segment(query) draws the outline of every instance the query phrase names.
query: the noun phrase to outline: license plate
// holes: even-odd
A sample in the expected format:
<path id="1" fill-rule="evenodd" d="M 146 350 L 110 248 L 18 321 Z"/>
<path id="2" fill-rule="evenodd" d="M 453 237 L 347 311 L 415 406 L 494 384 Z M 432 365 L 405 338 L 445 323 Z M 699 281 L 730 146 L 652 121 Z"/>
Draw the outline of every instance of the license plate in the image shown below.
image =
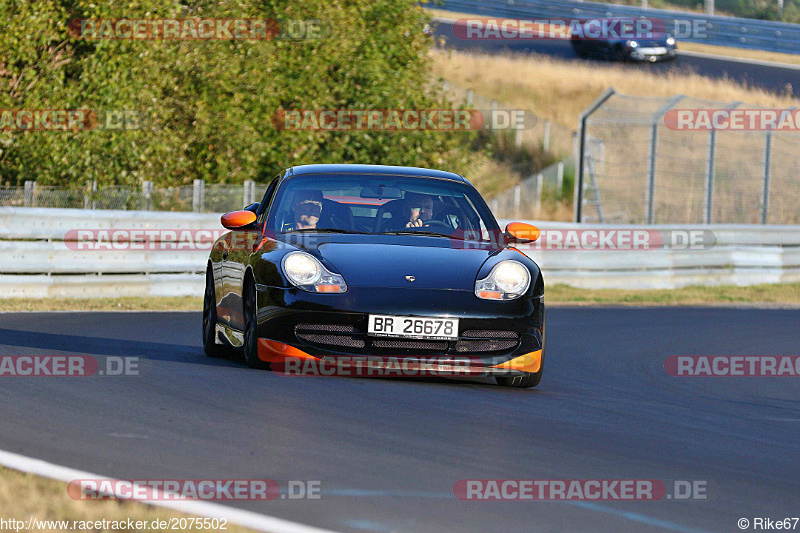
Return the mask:
<path id="1" fill-rule="evenodd" d="M 654 47 L 650 48 L 641 48 L 637 51 L 644 55 L 663 55 L 667 53 L 667 48 L 663 47 Z"/>
<path id="2" fill-rule="evenodd" d="M 369 315 L 368 334 L 374 336 L 394 336 L 424 339 L 455 339 L 458 335 L 458 318 L 428 318 L 385 315 Z"/>

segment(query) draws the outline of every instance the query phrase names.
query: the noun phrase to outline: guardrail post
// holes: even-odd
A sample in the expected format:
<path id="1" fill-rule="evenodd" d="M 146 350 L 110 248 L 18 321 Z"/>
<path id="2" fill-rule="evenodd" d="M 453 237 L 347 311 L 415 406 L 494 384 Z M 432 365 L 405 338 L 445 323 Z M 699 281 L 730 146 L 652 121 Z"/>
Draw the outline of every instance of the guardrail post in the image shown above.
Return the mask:
<path id="1" fill-rule="evenodd" d="M 26 180 L 24 183 L 24 207 L 31 207 L 35 206 L 35 197 L 36 181 Z"/>
<path id="2" fill-rule="evenodd" d="M 243 205 L 248 206 L 255 202 L 255 184 L 253 180 L 244 180 Z"/>
<path id="3" fill-rule="evenodd" d="M 761 223 L 767 225 L 769 204 L 771 163 L 772 139 L 772 132 L 767 130 L 765 137 L 764 165 L 763 174 L 763 184 L 761 202 Z"/>
<path id="4" fill-rule="evenodd" d="M 194 212 L 203 212 L 204 210 L 205 182 L 201 179 L 194 179 L 193 182 L 193 198 L 192 203 Z"/>
<path id="5" fill-rule="evenodd" d="M 545 120 L 544 125 L 544 129 L 543 152 L 550 152 L 550 140 L 551 124 L 549 120 Z"/>
<path id="6" fill-rule="evenodd" d="M 557 164 L 557 197 L 560 202 L 563 187 L 564 171 L 564 165 L 563 160 Z"/>
<path id="7" fill-rule="evenodd" d="M 535 207 L 535 218 L 539 218 L 541 214 L 542 201 L 543 185 L 543 173 L 538 173 L 536 177 L 536 181 L 537 197 Z"/>
<path id="8" fill-rule="evenodd" d="M 145 201 L 145 210 L 152 211 L 153 207 L 152 201 L 153 183 L 152 181 L 143 181 L 142 186 L 142 194 Z"/>

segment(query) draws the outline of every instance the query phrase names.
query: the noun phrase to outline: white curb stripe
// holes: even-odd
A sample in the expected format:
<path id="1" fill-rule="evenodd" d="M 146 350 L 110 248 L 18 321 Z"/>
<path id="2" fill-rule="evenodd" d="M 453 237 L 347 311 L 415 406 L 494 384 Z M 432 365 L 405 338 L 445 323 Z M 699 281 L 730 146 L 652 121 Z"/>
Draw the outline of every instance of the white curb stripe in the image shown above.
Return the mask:
<path id="1" fill-rule="evenodd" d="M 168 508 L 185 513 L 211 518 L 226 519 L 232 523 L 255 530 L 271 533 L 334 533 L 333 531 L 321 529 L 249 511 L 234 508 L 219 504 L 200 501 L 169 501 L 131 500 L 150 505 Z M 106 479 L 102 476 L 77 470 L 40 460 L 5 451 L 0 450 L 0 466 L 68 483 L 76 479 Z"/>

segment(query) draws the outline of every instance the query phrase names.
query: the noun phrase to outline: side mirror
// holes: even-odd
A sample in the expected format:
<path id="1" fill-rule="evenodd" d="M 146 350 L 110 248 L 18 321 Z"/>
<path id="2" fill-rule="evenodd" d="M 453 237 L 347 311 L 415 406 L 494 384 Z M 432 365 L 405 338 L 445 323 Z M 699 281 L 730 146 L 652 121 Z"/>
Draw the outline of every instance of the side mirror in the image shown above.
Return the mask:
<path id="1" fill-rule="evenodd" d="M 504 236 L 506 244 L 515 243 L 526 243 L 536 241 L 540 236 L 540 229 L 530 224 L 519 222 L 511 222 L 506 227 Z"/>
<path id="2" fill-rule="evenodd" d="M 225 228 L 233 230 L 242 229 L 256 221 L 257 217 L 253 211 L 245 210 L 241 210 L 224 214 L 221 218 L 221 223 Z"/>

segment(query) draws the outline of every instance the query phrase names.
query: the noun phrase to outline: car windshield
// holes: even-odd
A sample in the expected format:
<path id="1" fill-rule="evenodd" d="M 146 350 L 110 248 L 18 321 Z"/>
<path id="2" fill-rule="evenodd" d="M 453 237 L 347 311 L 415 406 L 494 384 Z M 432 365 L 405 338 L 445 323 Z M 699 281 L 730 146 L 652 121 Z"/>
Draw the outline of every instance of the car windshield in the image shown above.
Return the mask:
<path id="1" fill-rule="evenodd" d="M 332 174 L 328 175 L 306 175 L 289 178 L 281 186 L 269 212 L 267 228 L 277 233 L 312 232 L 361 233 L 395 235 L 418 234 L 461 238 L 471 240 L 489 240 L 491 234 L 500 228 L 483 200 L 474 188 L 467 184 L 450 180 L 431 177 L 413 177 L 386 175 Z"/>

